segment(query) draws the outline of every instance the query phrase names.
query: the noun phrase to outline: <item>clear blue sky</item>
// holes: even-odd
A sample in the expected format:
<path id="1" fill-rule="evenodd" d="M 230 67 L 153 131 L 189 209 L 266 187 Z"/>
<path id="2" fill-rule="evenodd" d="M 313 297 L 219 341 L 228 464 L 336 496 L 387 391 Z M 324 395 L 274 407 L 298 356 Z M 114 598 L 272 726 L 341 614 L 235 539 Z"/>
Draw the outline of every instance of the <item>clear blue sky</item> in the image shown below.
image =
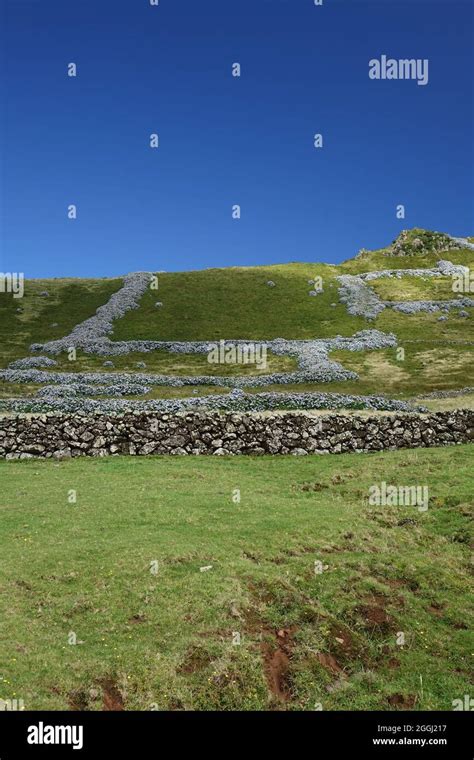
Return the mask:
<path id="1" fill-rule="evenodd" d="M 296 261 L 340 261 L 355 254 L 360 247 L 374 248 L 389 243 L 401 229 L 419 226 L 461 235 L 474 234 L 473 193 L 473 2 L 431 0 L 325 0 L 321 8 L 311 0 L 160 0 L 159 7 L 151 7 L 148 0 L 1 0 L 3 45 L 0 99 L 2 144 L 0 271 L 24 271 L 26 276 L 106 276 L 137 270 L 172 270 Z M 425 87 L 413 81 L 373 81 L 368 78 L 368 60 L 381 56 L 429 59 L 429 83 Z M 237 222 L 230 217 L 233 203 L 242 205 L 242 218 Z M 399 203 L 406 205 L 406 220 L 398 220 L 394 211 Z M 78 219 L 67 220 L 67 205 L 77 204 Z M 242 78 L 231 77 L 231 63 L 241 62 Z M 149 148 L 149 134 L 159 133 L 160 149 Z M 316 131 L 324 135 L 323 150 L 312 147 Z M 78 65 L 77 79 L 66 76 L 70 61 Z"/>

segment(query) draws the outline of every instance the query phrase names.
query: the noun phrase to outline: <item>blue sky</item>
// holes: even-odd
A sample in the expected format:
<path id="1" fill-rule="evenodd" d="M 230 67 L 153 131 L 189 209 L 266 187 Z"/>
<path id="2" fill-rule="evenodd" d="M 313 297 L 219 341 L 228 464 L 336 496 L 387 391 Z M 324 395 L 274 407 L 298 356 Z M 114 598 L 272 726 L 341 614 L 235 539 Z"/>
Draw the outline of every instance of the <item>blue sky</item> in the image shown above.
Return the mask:
<path id="1" fill-rule="evenodd" d="M 0 97 L 2 138 L 0 270 L 24 272 L 26 276 L 108 276 L 136 270 L 175 270 L 294 261 L 342 261 L 362 247 L 373 248 L 388 244 L 401 229 L 419 226 L 460 235 L 474 234 L 473 193 L 473 3 L 469 1 L 325 0 L 320 8 L 311 0 L 163 0 L 154 8 L 145 0 L 0 0 L 3 18 L 3 47 Z M 414 81 L 373 81 L 368 76 L 368 60 L 381 57 L 429 59 L 429 83 L 421 87 Z M 159 133 L 159 150 L 149 148 L 149 134 Z M 324 148 L 313 147 L 313 134 L 323 133 Z M 66 76 L 69 62 L 78 64 L 77 78 Z M 77 205 L 77 220 L 66 218 L 69 204 Z M 241 220 L 232 219 L 232 204 L 241 204 Z M 231 77 L 232 63 L 241 63 L 241 78 Z M 396 219 L 396 205 L 406 206 L 406 219 Z"/>

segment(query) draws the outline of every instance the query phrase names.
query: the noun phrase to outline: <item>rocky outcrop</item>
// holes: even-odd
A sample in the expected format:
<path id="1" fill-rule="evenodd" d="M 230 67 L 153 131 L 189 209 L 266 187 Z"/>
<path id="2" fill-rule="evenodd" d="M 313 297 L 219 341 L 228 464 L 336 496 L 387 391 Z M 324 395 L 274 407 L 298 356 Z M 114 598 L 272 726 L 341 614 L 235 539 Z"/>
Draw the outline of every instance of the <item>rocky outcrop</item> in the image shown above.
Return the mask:
<path id="1" fill-rule="evenodd" d="M 388 248 L 388 255 L 395 256 L 412 256 L 418 254 L 433 253 L 437 253 L 441 251 L 462 247 L 462 243 L 446 234 L 422 229 L 415 229 L 411 230 L 403 230 Z"/>
<path id="2" fill-rule="evenodd" d="M 184 455 L 241 455 L 286 454 L 300 455 L 375 451 L 460 444 L 474 440 L 474 410 L 458 410 L 444 413 L 370 416 L 332 414 L 320 416 L 290 412 L 283 414 L 241 414 L 195 413 L 169 414 L 129 412 L 122 415 L 105 415 L 57 414 L 0 419 L 0 457 L 8 459 L 27 459 L 35 457 L 64 458 L 83 456 L 101 457 L 121 454 L 138 455 L 161 454 Z"/>

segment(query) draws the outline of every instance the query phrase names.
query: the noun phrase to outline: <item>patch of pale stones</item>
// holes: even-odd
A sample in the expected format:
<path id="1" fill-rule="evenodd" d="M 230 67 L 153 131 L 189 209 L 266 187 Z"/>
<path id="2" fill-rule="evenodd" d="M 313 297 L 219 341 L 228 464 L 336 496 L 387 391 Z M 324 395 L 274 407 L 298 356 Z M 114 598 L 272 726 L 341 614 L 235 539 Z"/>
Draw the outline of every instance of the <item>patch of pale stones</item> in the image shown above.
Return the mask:
<path id="1" fill-rule="evenodd" d="M 152 386 L 169 386 L 173 387 L 210 385 L 240 389 L 248 386 L 261 387 L 274 384 L 293 384 L 358 379 L 357 374 L 343 368 L 338 362 L 330 360 L 329 353 L 335 350 L 361 351 L 392 347 L 397 345 L 396 336 L 376 330 L 364 330 L 349 338 L 338 336 L 332 339 L 307 340 L 303 341 L 276 339 L 268 342 L 266 346 L 276 354 L 294 356 L 297 360 L 300 371 L 285 373 L 270 373 L 266 375 L 229 376 L 225 377 L 212 375 L 186 376 L 163 375 L 138 372 L 133 374 L 116 372 L 98 373 L 45 371 L 40 369 L 14 369 L 0 370 L 0 378 L 8 382 L 46 384 L 38 394 L 46 401 L 73 396 L 100 395 L 141 395 L 148 392 Z M 146 351 L 160 348 L 179 353 L 208 353 L 211 344 L 205 342 L 182 342 L 178 343 L 141 341 L 126 342 L 126 350 Z M 51 389 L 53 385 L 61 386 L 61 391 Z M 69 387 L 77 390 L 69 393 L 65 390 Z M 235 341 L 236 344 L 247 344 L 247 341 Z"/>
<path id="2" fill-rule="evenodd" d="M 136 412 L 154 412 L 173 413 L 196 410 L 206 410 L 244 412 L 262 412 L 281 409 L 314 410 L 321 409 L 364 409 L 397 412 L 428 411 L 422 406 L 415 406 L 410 403 L 374 395 L 365 396 L 315 392 L 297 393 L 245 393 L 239 389 L 234 389 L 231 393 L 176 399 L 130 400 L 112 398 L 96 399 L 75 397 L 75 393 L 65 396 L 44 396 L 39 399 L 23 398 L 0 400 L 0 411 L 17 412 L 33 412 L 56 411 L 74 413 L 100 413 L 104 412 L 123 413 L 132 410 Z"/>
<path id="3" fill-rule="evenodd" d="M 50 367 L 57 366 L 57 362 L 49 357 L 43 356 L 36 356 L 32 357 L 28 357 L 13 361 L 9 365 L 9 369 L 26 369 L 45 368 Z"/>
<path id="4" fill-rule="evenodd" d="M 417 269 L 395 269 L 375 271 L 353 275 L 341 275 L 336 278 L 340 284 L 339 291 L 340 300 L 345 304 L 349 314 L 353 316 L 361 316 L 373 321 L 385 308 L 391 308 L 396 311 L 407 314 L 413 314 L 423 312 L 436 312 L 441 311 L 448 312 L 454 309 L 461 309 L 459 316 L 469 317 L 465 308 L 474 306 L 474 299 L 464 296 L 448 300 L 404 301 L 384 301 L 365 283 L 382 278 L 392 278 L 401 279 L 405 277 L 435 277 L 463 275 L 469 272 L 468 268 L 462 265 L 456 265 L 446 260 L 439 260 L 437 268 Z"/>

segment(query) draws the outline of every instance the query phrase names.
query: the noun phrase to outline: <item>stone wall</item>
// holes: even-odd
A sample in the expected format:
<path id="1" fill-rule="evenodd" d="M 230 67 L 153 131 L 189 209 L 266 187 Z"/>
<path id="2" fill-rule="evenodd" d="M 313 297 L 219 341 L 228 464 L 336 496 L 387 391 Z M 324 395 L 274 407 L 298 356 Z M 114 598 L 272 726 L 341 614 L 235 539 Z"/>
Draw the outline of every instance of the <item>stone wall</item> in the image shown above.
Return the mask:
<path id="1" fill-rule="evenodd" d="M 295 412 L 276 414 L 258 414 L 180 413 L 176 414 L 131 412 L 122 415 L 102 414 L 91 416 L 76 414 L 54 414 L 0 418 L 0 457 L 8 459 L 27 459 L 33 456 L 63 458 L 83 455 L 87 456 L 167 454 L 179 455 L 192 454 L 222 455 L 231 454 L 310 454 L 378 451 L 386 449 L 448 445 L 474 441 L 474 410 L 457 410 L 452 412 L 421 414 L 352 415 L 332 413 L 319 416 Z"/>

